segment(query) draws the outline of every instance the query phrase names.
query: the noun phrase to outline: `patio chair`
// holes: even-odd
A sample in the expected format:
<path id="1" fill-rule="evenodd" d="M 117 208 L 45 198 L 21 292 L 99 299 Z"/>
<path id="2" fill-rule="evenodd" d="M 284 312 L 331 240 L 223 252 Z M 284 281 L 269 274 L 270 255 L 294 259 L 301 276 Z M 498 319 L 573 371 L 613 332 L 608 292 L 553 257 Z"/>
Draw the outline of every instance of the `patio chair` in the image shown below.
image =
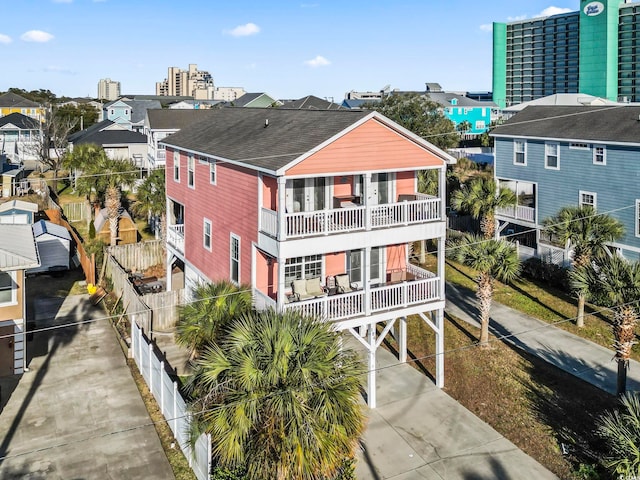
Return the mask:
<path id="1" fill-rule="evenodd" d="M 348 274 L 341 274 L 335 276 L 336 289 L 337 293 L 346 293 L 354 291 L 356 289 L 354 285 L 350 283 Z"/>
<path id="2" fill-rule="evenodd" d="M 297 301 L 301 301 L 313 298 L 328 296 L 328 294 L 325 288 L 321 284 L 320 277 L 313 277 L 315 278 L 293 280 L 291 284 L 293 294 Z"/>

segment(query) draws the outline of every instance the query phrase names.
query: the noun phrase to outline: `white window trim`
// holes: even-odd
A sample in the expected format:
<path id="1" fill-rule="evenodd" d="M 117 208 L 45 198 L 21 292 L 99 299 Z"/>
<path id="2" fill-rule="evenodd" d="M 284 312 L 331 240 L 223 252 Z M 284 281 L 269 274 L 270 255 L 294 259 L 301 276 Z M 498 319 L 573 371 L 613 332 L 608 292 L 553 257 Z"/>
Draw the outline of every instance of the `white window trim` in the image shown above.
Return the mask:
<path id="1" fill-rule="evenodd" d="M 514 140 L 513 145 L 513 163 L 514 165 L 523 166 L 527 166 L 527 142 L 523 140 Z M 517 157 L 516 153 L 523 153 L 523 162 L 518 162 L 516 161 Z M 516 149 L 516 145 L 518 144 L 522 144 L 523 146 L 523 152 L 517 152 Z"/>
<path id="2" fill-rule="evenodd" d="M 173 176 L 174 182 L 179 183 L 180 183 L 180 155 L 178 151 L 174 151 L 173 156 Z"/>
<path id="3" fill-rule="evenodd" d="M 216 163 L 215 159 L 211 159 L 209 162 L 209 182 L 212 186 L 217 184 L 217 172 Z M 213 174 L 213 181 L 212 178 L 212 172 Z"/>
<path id="4" fill-rule="evenodd" d="M 198 163 L 201 164 L 208 164 L 208 159 L 202 155 L 198 155 Z"/>
<path id="5" fill-rule="evenodd" d="M 189 154 L 187 158 L 187 186 L 191 189 L 195 189 L 195 159 L 193 154 Z"/>
<path id="6" fill-rule="evenodd" d="M 578 202 L 579 206 L 588 205 L 588 204 L 582 202 L 582 199 L 583 195 L 589 195 L 593 196 L 593 205 L 594 210 L 597 209 L 597 192 L 585 191 L 580 190 L 579 193 L 579 197 Z"/>
<path id="7" fill-rule="evenodd" d="M 636 237 L 640 237 L 640 199 L 636 199 L 635 218 L 635 235 Z"/>
<path id="8" fill-rule="evenodd" d="M 230 251 L 229 250 L 230 258 L 230 265 L 229 263 L 230 271 L 229 269 L 230 277 L 230 281 L 238 285 L 241 283 L 241 237 L 233 233 L 230 233 L 230 245 L 229 243 Z M 238 256 L 237 260 L 238 268 L 238 280 L 232 278 L 233 265 L 234 259 L 232 253 L 233 239 L 236 239 L 238 243 Z"/>
<path id="9" fill-rule="evenodd" d="M 593 145 L 593 150 L 592 154 L 593 162 L 594 165 L 602 165 L 602 166 L 606 165 L 607 150 L 605 145 Z M 598 148 L 602 148 L 603 152 L 603 161 L 601 162 L 596 161 L 596 153 Z"/>
<path id="10" fill-rule="evenodd" d="M 203 222 L 203 246 L 205 250 L 212 251 L 212 236 L 213 232 L 212 227 L 212 221 L 204 217 Z M 206 229 L 207 225 L 209 228 L 209 246 L 207 246 L 206 241 Z"/>
<path id="11" fill-rule="evenodd" d="M 560 147 L 559 143 L 555 142 L 545 142 L 545 149 L 544 153 L 545 163 L 545 169 L 556 170 L 560 170 Z M 557 166 L 553 167 L 548 165 L 547 160 L 548 155 L 547 154 L 547 149 L 548 145 L 549 147 L 551 146 L 555 147 L 556 153 L 555 158 L 556 156 Z"/>
<path id="12" fill-rule="evenodd" d="M 15 271 L 4 272 L 9 275 L 12 283 L 11 292 L 11 300 L 7 302 L 0 302 L 0 307 L 4 307 L 13 306 L 18 304 L 18 298 L 17 293 L 18 293 L 16 273 Z"/>

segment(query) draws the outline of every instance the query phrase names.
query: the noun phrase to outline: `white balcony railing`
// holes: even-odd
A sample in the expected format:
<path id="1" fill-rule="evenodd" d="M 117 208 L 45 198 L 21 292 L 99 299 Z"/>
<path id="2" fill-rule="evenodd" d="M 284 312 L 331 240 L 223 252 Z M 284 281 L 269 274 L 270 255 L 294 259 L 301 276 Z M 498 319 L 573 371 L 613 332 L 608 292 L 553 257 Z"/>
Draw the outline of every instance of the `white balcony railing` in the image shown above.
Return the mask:
<path id="1" fill-rule="evenodd" d="M 178 225 L 171 225 L 167 226 L 167 242 L 179 252 L 184 254 L 184 224 Z"/>
<path id="2" fill-rule="evenodd" d="M 291 213 L 285 214 L 286 238 L 294 238 L 373 229 L 415 224 L 441 220 L 440 199 L 432 197 L 424 198 L 420 196 L 418 200 L 367 206 L 361 206 L 305 212 Z M 278 236 L 277 212 L 263 208 L 261 215 L 261 230 L 265 233 L 276 238 L 283 238 L 283 235 Z"/>
<path id="3" fill-rule="evenodd" d="M 285 303 L 285 309 L 293 309 L 302 311 L 306 315 L 316 316 L 331 321 L 337 321 L 383 311 L 397 310 L 418 304 L 440 300 L 440 277 L 431 277 L 376 287 L 368 290 L 361 290 L 344 294 L 331 295 L 319 298 L 299 302 Z"/>
<path id="4" fill-rule="evenodd" d="M 535 208 L 523 206 L 519 206 L 500 207 L 496 209 L 496 214 L 515 219 L 517 219 L 526 221 L 534 223 L 535 219 Z"/>

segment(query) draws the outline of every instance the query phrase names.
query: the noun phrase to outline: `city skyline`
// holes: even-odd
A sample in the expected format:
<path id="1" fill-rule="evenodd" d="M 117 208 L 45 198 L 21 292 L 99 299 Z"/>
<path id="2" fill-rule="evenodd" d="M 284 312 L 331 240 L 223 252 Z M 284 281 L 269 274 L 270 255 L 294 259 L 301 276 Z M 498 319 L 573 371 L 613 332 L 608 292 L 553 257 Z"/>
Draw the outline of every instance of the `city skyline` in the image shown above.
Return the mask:
<path id="1" fill-rule="evenodd" d="M 95 96 L 100 78 L 110 78 L 122 84 L 122 94 L 155 94 L 155 83 L 164 79 L 170 66 L 185 68 L 191 63 L 211 73 L 217 86 L 239 86 L 250 92 L 264 91 L 277 98 L 299 98 L 309 94 L 340 101 L 349 90 L 376 91 L 388 85 L 401 90 L 422 90 L 426 82 L 438 82 L 447 90 L 490 91 L 492 74 L 492 21 L 507 21 L 578 10 L 578 1 L 495 1 L 483 5 L 467 0 L 429 2 L 428 10 L 419 0 L 396 2 L 282 2 L 267 4 L 245 0 L 220 6 L 187 0 L 183 3 L 111 0 L 27 0 L 4 5 L 12 10 L 12 22 L 0 28 L 0 44 L 6 67 L 0 80 L 0 92 L 12 87 L 29 90 L 48 89 L 59 96 Z"/>

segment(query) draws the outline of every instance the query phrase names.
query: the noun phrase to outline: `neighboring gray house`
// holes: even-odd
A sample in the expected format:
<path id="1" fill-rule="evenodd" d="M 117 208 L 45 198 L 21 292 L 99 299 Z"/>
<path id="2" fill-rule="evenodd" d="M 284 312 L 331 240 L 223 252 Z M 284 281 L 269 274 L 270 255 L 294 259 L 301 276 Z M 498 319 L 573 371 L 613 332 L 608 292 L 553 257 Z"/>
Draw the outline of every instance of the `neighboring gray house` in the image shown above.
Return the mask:
<path id="1" fill-rule="evenodd" d="M 281 108 L 296 109 L 323 110 L 340 110 L 348 108 L 338 104 L 312 95 L 308 95 L 297 100 L 284 101 Z"/>
<path id="2" fill-rule="evenodd" d="M 38 205 L 35 203 L 18 200 L 10 200 L 10 201 L 0 204 L 0 224 L 32 224 L 35 219 L 35 215 L 39 210 Z"/>
<path id="3" fill-rule="evenodd" d="M 497 211 L 500 235 L 509 234 L 522 245 L 535 250 L 538 255 L 552 252 L 540 237 L 540 230 L 544 219 L 555 215 L 562 207 L 588 204 L 596 208 L 598 212 L 607 213 L 621 221 L 625 227 L 625 237 L 610 246 L 629 259 L 640 260 L 640 106 L 532 106 L 526 108 L 490 133 L 495 138 L 495 177 L 499 183 L 517 193 L 518 206 Z"/>
<path id="4" fill-rule="evenodd" d="M 57 269 L 69 269 L 72 243 L 71 237 L 67 229 L 62 226 L 43 220 L 41 220 L 32 225 L 33 233 L 36 243 L 40 260 L 40 266 L 26 271 L 30 273 L 44 272 Z"/>
<path id="5" fill-rule="evenodd" d="M 140 133 L 132 131 L 110 120 L 104 120 L 86 129 L 75 133 L 68 137 L 71 152 L 75 146 L 82 144 L 96 144 L 103 147 L 108 157 L 114 159 L 130 159 L 137 167 L 144 168 L 144 161 L 147 156 L 147 136 Z"/>

